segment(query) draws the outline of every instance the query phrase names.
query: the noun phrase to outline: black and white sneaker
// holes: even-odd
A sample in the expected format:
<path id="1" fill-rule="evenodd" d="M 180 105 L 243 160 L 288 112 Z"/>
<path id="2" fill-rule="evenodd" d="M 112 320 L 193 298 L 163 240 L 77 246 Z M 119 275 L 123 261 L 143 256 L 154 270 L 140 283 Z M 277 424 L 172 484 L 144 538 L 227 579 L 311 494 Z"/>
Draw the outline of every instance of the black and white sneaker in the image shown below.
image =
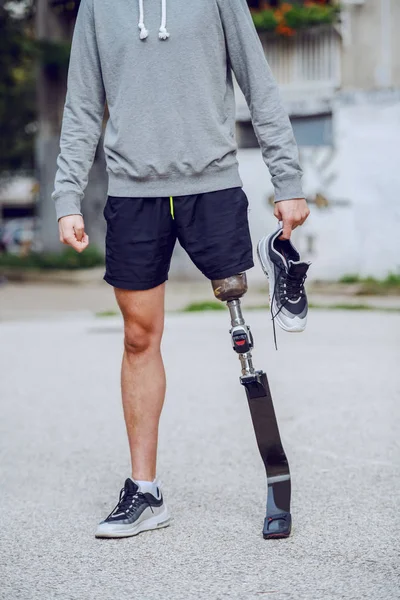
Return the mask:
<path id="1" fill-rule="evenodd" d="M 276 232 L 261 239 L 257 248 L 257 253 L 263 270 L 269 280 L 269 289 L 271 313 L 273 322 L 277 321 L 281 328 L 289 332 L 302 332 L 306 328 L 308 309 L 307 298 L 304 287 L 307 272 L 311 263 L 300 261 L 300 255 L 289 240 L 280 240 L 279 236 L 283 233 L 281 226 Z"/>
<path id="2" fill-rule="evenodd" d="M 108 517 L 98 525 L 95 535 L 98 538 L 116 538 L 132 536 L 144 531 L 162 528 L 170 525 L 170 517 L 161 492 L 160 488 L 158 488 L 158 498 L 149 493 L 142 493 L 137 485 L 132 479 L 128 478 L 125 482 L 124 487 L 121 491 L 118 503 Z"/>

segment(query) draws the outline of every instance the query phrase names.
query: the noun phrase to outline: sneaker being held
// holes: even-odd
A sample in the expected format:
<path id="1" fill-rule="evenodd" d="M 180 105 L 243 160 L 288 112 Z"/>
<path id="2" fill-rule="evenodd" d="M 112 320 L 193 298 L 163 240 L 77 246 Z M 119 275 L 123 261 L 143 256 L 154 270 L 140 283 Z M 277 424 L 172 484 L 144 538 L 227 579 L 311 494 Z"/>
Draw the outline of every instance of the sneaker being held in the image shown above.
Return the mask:
<path id="1" fill-rule="evenodd" d="M 307 324 L 308 305 L 304 284 L 310 264 L 309 262 L 301 262 L 299 253 L 294 247 L 290 240 L 279 240 L 283 230 L 281 226 L 276 232 L 261 239 L 257 248 L 257 254 L 263 270 L 269 280 L 269 294 L 272 319 L 278 323 L 283 330 L 290 332 L 303 332 Z"/>

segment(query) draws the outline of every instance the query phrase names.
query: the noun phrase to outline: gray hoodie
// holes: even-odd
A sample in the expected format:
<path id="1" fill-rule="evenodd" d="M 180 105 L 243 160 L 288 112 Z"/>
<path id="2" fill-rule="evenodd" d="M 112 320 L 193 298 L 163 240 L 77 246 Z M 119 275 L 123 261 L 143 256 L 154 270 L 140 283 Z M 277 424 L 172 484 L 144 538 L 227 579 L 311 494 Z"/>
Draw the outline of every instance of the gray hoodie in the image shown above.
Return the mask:
<path id="1" fill-rule="evenodd" d="M 81 203 L 101 132 L 106 100 L 109 112 L 104 144 L 109 180 L 108 195 L 130 197 L 176 196 L 204 193 L 243 185 L 238 172 L 235 133 L 235 106 L 232 69 L 246 98 L 263 157 L 272 177 L 276 201 L 303 197 L 297 149 L 291 126 L 280 99 L 278 89 L 264 55 L 246 0 L 168 0 L 129 0 L 82 0 L 74 32 L 68 78 L 68 90 L 65 105 L 54 194 L 58 218 L 72 214 L 81 214 Z"/>

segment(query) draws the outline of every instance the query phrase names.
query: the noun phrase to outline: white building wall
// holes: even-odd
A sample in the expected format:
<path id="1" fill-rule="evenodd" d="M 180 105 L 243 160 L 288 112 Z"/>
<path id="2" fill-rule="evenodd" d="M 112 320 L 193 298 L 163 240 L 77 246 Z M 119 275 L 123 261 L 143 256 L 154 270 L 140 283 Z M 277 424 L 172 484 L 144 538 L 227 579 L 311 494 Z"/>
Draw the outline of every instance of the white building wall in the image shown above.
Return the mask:
<path id="1" fill-rule="evenodd" d="M 390 87 L 400 87 L 400 44 L 398 30 L 400 19 L 400 0 L 365 0 L 358 4 L 354 4 L 354 0 L 343 0 L 343 25 L 341 29 L 343 37 L 342 52 L 342 87 L 346 89 L 372 89 Z"/>

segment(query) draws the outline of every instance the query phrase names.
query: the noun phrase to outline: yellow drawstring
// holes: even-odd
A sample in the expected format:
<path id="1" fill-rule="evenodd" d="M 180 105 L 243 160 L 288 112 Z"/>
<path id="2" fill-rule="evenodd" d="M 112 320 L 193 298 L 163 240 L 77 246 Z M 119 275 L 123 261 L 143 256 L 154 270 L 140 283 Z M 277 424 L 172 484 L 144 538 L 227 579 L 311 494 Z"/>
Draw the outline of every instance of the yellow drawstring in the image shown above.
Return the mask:
<path id="1" fill-rule="evenodd" d="M 173 198 L 174 197 L 170 196 L 170 210 L 172 218 L 174 219 L 174 211 Z"/>

